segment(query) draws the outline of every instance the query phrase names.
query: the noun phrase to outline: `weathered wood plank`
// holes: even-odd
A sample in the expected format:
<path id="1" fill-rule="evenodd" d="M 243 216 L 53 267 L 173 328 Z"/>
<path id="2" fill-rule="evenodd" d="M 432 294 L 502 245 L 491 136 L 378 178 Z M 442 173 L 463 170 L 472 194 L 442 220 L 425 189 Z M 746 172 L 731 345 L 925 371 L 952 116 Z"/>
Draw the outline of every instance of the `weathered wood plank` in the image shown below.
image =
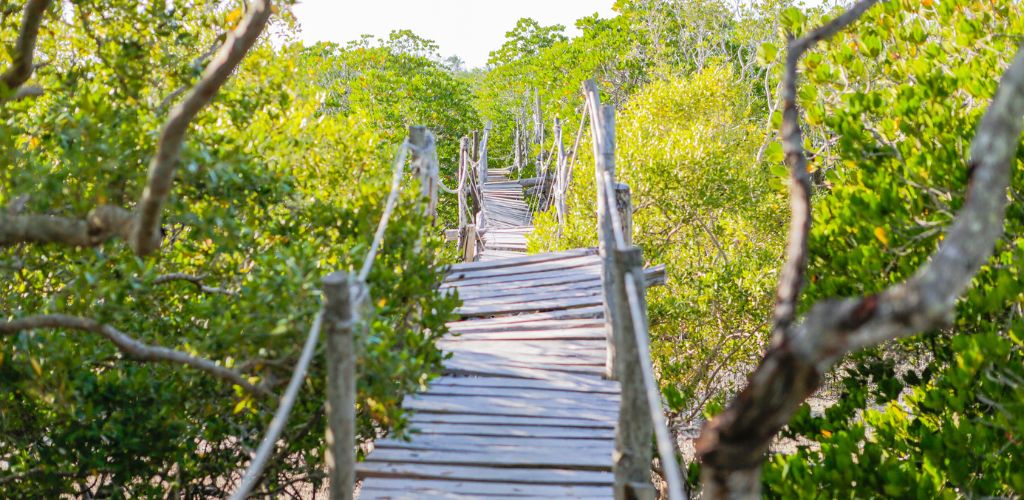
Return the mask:
<path id="1" fill-rule="evenodd" d="M 446 386 L 487 387 L 505 388 L 510 390 L 523 388 L 541 390 L 562 390 L 582 392 L 592 392 L 608 394 L 619 394 L 620 389 L 618 383 L 594 377 L 567 377 L 562 379 L 552 380 L 529 379 L 496 377 L 461 377 L 443 376 L 432 382 L 431 387 Z"/>
<path id="2" fill-rule="evenodd" d="M 481 448 L 475 451 L 461 450 L 450 451 L 444 450 L 377 449 L 367 457 L 366 462 L 399 462 L 409 464 L 416 463 L 442 465 L 459 465 L 486 466 L 500 468 L 542 468 L 555 467 L 565 469 L 611 471 L 611 453 L 595 450 L 576 450 L 572 453 L 555 453 L 550 450 L 521 450 Z"/>
<path id="3" fill-rule="evenodd" d="M 520 313 L 550 311 L 561 309 L 601 305 L 603 301 L 603 295 L 588 294 L 584 296 L 558 299 L 553 298 L 523 302 L 503 302 L 488 304 L 475 304 L 458 307 L 455 312 L 463 317 L 482 317 Z"/>
<path id="4" fill-rule="evenodd" d="M 506 469 L 502 468 L 419 464 L 409 464 L 389 462 L 364 462 L 357 465 L 357 471 L 360 477 L 391 477 L 479 481 L 484 482 L 502 482 L 534 484 L 586 485 L 609 486 L 612 482 L 611 472 L 599 471 L 589 471 L 543 468 L 516 468 Z"/>
<path id="5" fill-rule="evenodd" d="M 581 392 L 554 390 L 539 390 L 520 388 L 510 391 L 505 388 L 489 387 L 457 386 L 432 386 L 428 394 L 432 396 L 473 396 L 506 397 L 510 399 L 544 400 L 551 403 L 566 404 L 571 404 L 585 397 L 589 404 L 599 404 L 607 408 L 616 408 L 619 403 L 619 396 L 615 394 L 606 394 L 591 392 Z"/>
<path id="6" fill-rule="evenodd" d="M 596 255 L 598 249 L 594 248 L 582 248 L 559 252 L 537 254 L 513 258 L 499 262 L 487 263 L 471 262 L 455 264 L 448 267 L 448 272 L 453 272 L 501 267 L 509 267 L 548 261 L 570 258 L 587 255 Z"/>
<path id="7" fill-rule="evenodd" d="M 617 409 L 581 408 L 561 407 L 550 405 L 542 405 L 533 400 L 522 400 L 480 397 L 450 397 L 446 396 L 426 397 L 406 397 L 403 406 L 419 413 L 441 413 L 465 415 L 485 415 L 523 417 L 552 417 L 569 418 L 614 424 L 617 420 Z"/>
<path id="8" fill-rule="evenodd" d="M 552 438 L 571 440 L 576 439 L 591 439 L 614 440 L 614 428 L 608 427 L 599 428 L 587 427 L 543 426 L 519 425 L 507 423 L 455 423 L 440 421 L 425 421 L 418 421 L 412 426 L 416 431 L 418 436 L 432 435 L 449 436 L 510 437 L 529 439 Z"/>
<path id="9" fill-rule="evenodd" d="M 478 425 L 512 426 L 516 425 L 521 426 L 608 429 L 614 428 L 614 424 L 603 420 L 592 420 L 558 417 L 539 417 L 508 415 L 469 414 L 449 413 L 438 413 L 416 412 L 410 418 L 410 422 L 417 423 L 471 424 Z M 414 424 L 414 428 L 419 426 Z"/>
<path id="10" fill-rule="evenodd" d="M 536 272 L 562 270 L 599 264 L 601 260 L 599 256 L 589 255 L 578 257 L 520 265 L 512 267 L 508 267 L 474 270 L 457 271 L 451 272 L 445 278 L 446 283 L 458 285 L 458 281 L 476 278 L 497 277 L 513 274 L 522 274 Z"/>
<path id="11" fill-rule="evenodd" d="M 588 486 L 535 485 L 508 483 L 492 483 L 468 481 L 420 480 L 401 479 L 369 478 L 364 484 L 360 498 L 380 498 L 374 495 L 385 496 L 394 500 L 419 500 L 427 496 L 441 493 L 455 495 L 457 499 L 485 497 L 489 500 L 495 500 L 499 498 L 522 500 L 529 498 L 557 499 L 582 498 L 592 499 L 602 498 L 606 499 L 612 496 L 611 487 Z"/>
<path id="12" fill-rule="evenodd" d="M 563 450 L 571 452 L 577 450 L 593 453 L 611 452 L 614 447 L 613 439 L 603 438 L 583 439 L 545 438 L 535 438 L 500 436 L 446 436 L 434 434 L 416 434 L 407 441 L 395 439 L 381 439 L 374 442 L 374 449 L 426 449 L 454 451 L 458 450 L 477 451 L 482 449 L 497 450 L 505 449 L 516 450 Z"/>

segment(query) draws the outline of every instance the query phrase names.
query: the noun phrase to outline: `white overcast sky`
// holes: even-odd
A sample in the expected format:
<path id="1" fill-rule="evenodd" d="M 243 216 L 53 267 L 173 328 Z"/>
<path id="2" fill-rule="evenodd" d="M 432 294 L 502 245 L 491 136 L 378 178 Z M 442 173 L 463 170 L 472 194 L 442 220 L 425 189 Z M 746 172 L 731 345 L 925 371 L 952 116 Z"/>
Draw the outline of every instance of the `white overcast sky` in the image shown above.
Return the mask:
<path id="1" fill-rule="evenodd" d="M 500 47 L 504 40 L 506 32 L 511 30 L 519 18 L 530 17 L 544 25 L 561 24 L 567 26 L 567 34 L 572 36 L 578 33 L 574 26 L 576 19 L 597 13 L 606 18 L 616 15 L 611 8 L 614 0 L 399 0 L 301 0 L 292 8 L 301 25 L 301 39 L 305 42 L 330 41 L 342 43 L 357 39 L 364 33 L 385 38 L 392 30 L 409 29 L 418 35 L 438 42 L 442 56 L 457 55 L 465 61 L 468 67 L 481 67 L 485 65 L 490 52 Z"/>

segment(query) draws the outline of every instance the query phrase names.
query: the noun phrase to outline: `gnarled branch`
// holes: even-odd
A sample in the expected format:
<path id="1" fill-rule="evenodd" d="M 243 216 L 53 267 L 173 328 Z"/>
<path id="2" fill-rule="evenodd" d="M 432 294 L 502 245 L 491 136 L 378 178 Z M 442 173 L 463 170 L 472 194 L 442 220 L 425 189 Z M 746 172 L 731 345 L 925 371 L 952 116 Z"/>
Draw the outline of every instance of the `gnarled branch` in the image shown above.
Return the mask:
<path id="1" fill-rule="evenodd" d="M 14 97 L 21 98 L 31 94 L 19 94 L 18 90 L 31 76 L 34 71 L 33 58 L 38 34 L 43 16 L 51 0 L 28 0 L 25 6 L 21 28 L 15 45 L 11 66 L 0 77 L 0 83 L 4 87 L 0 93 L 0 103 Z"/>
<path id="2" fill-rule="evenodd" d="M 798 63 L 803 54 L 817 43 L 831 37 L 858 19 L 879 0 L 862 0 L 826 24 L 791 42 L 788 49 L 782 80 L 782 121 L 780 133 L 785 159 L 790 171 L 790 192 L 791 220 L 786 249 L 786 260 L 781 270 L 777 289 L 776 304 L 774 309 L 773 338 L 778 340 L 794 319 L 797 301 L 804 282 L 804 272 L 807 262 L 807 239 L 811 223 L 811 179 L 808 171 L 797 104 Z"/>
<path id="3" fill-rule="evenodd" d="M 176 281 L 186 281 L 192 283 L 199 290 L 204 293 L 213 294 L 234 295 L 234 292 L 220 287 L 211 287 L 206 285 L 202 282 L 205 277 L 183 273 L 171 273 L 159 276 L 154 280 L 154 284 L 158 285 Z"/>
<path id="4" fill-rule="evenodd" d="M 263 387 L 254 385 L 238 372 L 219 365 L 209 359 L 193 356 L 187 353 L 166 347 L 150 345 L 135 339 L 111 326 L 102 324 L 89 318 L 59 314 L 29 316 L 0 323 L 0 335 L 12 335 L 25 330 L 62 328 L 96 333 L 110 340 L 120 351 L 137 360 L 164 362 L 186 365 L 202 371 L 222 380 L 241 387 L 251 393 L 263 396 L 270 395 L 269 391 Z"/>
<path id="5" fill-rule="evenodd" d="M 93 210 L 83 219 L 34 214 L 16 215 L 9 212 L 0 211 L 0 246 L 7 246 L 25 242 L 36 243 L 57 243 L 70 246 L 87 247 L 96 246 L 116 236 L 126 239 L 130 237 L 133 220 L 131 212 L 117 206 L 104 205 Z"/>
<path id="6" fill-rule="evenodd" d="M 267 23 L 271 13 L 270 0 L 253 0 L 250 4 L 246 15 L 236 30 L 228 34 L 226 40 L 197 83 L 183 100 L 172 109 L 161 133 L 157 146 L 157 151 L 151 162 L 146 186 L 136 210 L 137 221 L 130 242 L 137 255 L 147 255 L 158 248 L 161 240 L 160 229 L 161 211 L 170 191 L 180 152 L 189 124 L 203 107 L 209 103 L 257 40 Z"/>
<path id="7" fill-rule="evenodd" d="M 787 423 L 803 401 L 817 389 L 824 373 L 845 354 L 889 340 L 950 324 L 956 301 L 991 254 L 995 243 L 1002 234 L 1011 170 L 1020 141 L 1024 115 L 1024 50 L 1022 46 L 1005 74 L 995 96 L 978 128 L 972 144 L 969 162 L 971 172 L 965 203 L 950 226 L 942 243 L 929 261 L 910 279 L 873 296 L 824 301 L 813 306 L 801 323 L 785 325 L 777 335 L 763 361 L 751 376 L 747 385 L 726 410 L 705 426 L 697 443 L 697 452 L 704 464 L 703 477 L 704 490 L 709 498 L 758 496 L 760 486 L 760 466 L 774 436 Z M 796 271 L 798 277 L 803 274 L 803 262 Z"/>

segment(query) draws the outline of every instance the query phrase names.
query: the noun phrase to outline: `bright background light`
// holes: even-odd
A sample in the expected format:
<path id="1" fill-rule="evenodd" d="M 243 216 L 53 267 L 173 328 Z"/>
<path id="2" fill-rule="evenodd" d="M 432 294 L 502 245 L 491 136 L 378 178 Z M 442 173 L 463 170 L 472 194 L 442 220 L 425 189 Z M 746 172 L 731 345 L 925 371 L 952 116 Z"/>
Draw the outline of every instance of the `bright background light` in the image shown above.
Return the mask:
<path id="1" fill-rule="evenodd" d="M 520 0 L 506 1 L 484 0 L 360 0 L 354 1 L 332 0 L 303 0 L 294 6 L 293 11 L 301 25 L 300 39 L 307 44 L 322 41 L 342 43 L 358 39 L 362 33 L 385 39 L 392 30 L 409 29 L 418 35 L 436 41 L 442 56 L 458 55 L 469 68 L 484 66 L 490 52 L 499 48 L 504 41 L 506 33 L 514 27 L 518 19 L 525 17 L 533 18 L 543 25 L 564 24 L 568 36 L 579 34 L 574 25 L 576 19 L 598 13 L 601 17 L 608 18 L 616 15 L 612 9 L 613 0 Z"/>

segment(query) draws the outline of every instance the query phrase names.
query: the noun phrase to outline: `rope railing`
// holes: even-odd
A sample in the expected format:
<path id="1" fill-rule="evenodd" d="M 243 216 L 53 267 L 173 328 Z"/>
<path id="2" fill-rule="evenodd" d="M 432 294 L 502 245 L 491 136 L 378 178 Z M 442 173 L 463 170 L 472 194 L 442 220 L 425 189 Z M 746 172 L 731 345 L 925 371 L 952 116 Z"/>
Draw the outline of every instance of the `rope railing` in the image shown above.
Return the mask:
<path id="1" fill-rule="evenodd" d="M 393 163 L 389 194 L 369 248 L 357 274 L 334 273 L 324 278 L 325 301 L 313 322 L 285 392 L 272 419 L 237 488 L 229 497 L 233 500 L 246 499 L 258 483 L 288 422 L 302 384 L 305 380 L 322 330 L 327 331 L 328 393 L 327 410 L 328 430 L 327 439 L 328 451 L 325 455 L 327 459 L 331 498 L 352 498 L 354 485 L 355 448 L 355 361 L 353 331 L 360 320 L 359 311 L 368 294 L 366 284 L 401 193 L 406 160 L 409 150 L 414 152 L 425 191 L 429 196 L 427 211 L 436 205 L 436 191 L 432 188 L 440 183 L 435 152 L 432 166 L 428 157 L 425 166 L 422 162 L 424 154 L 430 155 L 434 144 L 432 136 L 428 133 L 423 138 L 427 141 L 421 146 L 414 146 L 408 138 L 400 144 Z"/>

